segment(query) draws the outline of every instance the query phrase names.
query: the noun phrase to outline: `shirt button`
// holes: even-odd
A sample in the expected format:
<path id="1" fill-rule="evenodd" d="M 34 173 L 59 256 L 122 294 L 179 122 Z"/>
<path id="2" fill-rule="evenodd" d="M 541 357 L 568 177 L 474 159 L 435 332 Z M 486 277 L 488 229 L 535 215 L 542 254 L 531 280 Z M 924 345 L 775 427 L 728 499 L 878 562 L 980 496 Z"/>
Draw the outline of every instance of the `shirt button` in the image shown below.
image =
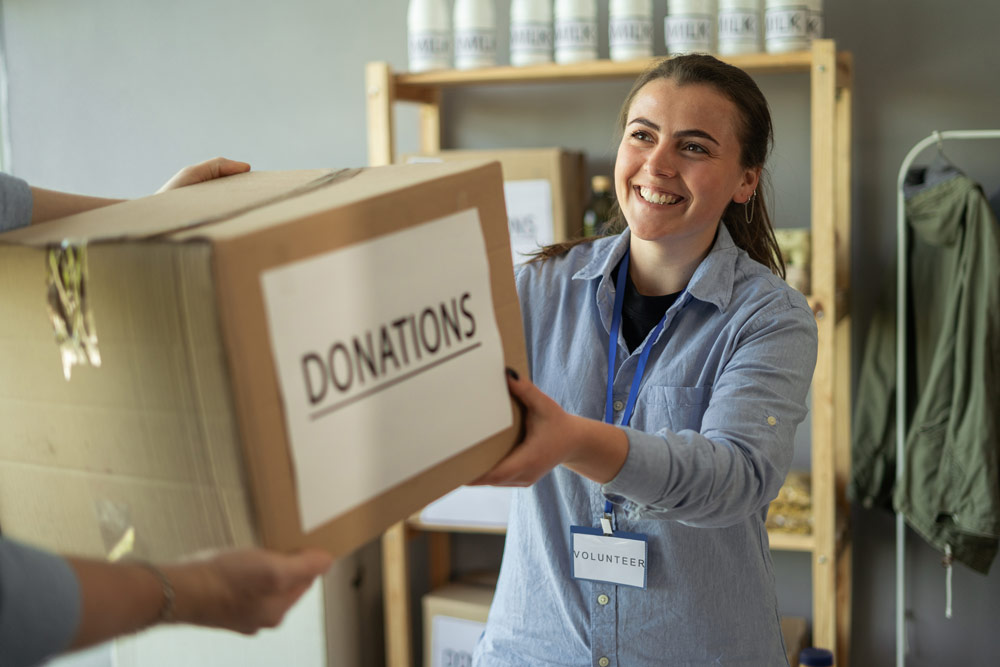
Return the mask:
<path id="1" fill-rule="evenodd" d="M 610 660 L 606 657 L 602 657 L 598 660 L 598 664 L 602 667 L 608 667 L 610 664 Z"/>
<path id="2" fill-rule="evenodd" d="M 610 600 L 608 596 L 605 594 L 600 594 L 597 598 L 598 603 L 603 606 L 608 604 Z"/>
<path id="3" fill-rule="evenodd" d="M 624 406 L 624 402 L 620 400 L 618 400 L 613 403 L 613 407 L 615 411 L 619 411 L 623 410 Z"/>
<path id="4" fill-rule="evenodd" d="M 769 416 L 767 419 L 767 423 L 772 426 L 776 425 L 777 421 L 777 419 L 773 416 Z"/>

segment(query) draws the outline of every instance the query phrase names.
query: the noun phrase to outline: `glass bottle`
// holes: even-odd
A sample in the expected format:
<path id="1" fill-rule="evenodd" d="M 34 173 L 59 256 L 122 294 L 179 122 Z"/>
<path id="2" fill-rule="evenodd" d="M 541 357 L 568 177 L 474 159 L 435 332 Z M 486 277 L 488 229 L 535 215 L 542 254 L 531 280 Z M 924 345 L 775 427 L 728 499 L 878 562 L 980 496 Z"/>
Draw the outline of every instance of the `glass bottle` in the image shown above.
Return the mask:
<path id="1" fill-rule="evenodd" d="M 612 181 L 610 177 L 602 175 L 597 175 L 591 178 L 592 195 L 584 211 L 583 232 L 584 237 L 603 235 L 607 233 L 609 223 L 615 207 L 615 198 L 612 192 Z"/>

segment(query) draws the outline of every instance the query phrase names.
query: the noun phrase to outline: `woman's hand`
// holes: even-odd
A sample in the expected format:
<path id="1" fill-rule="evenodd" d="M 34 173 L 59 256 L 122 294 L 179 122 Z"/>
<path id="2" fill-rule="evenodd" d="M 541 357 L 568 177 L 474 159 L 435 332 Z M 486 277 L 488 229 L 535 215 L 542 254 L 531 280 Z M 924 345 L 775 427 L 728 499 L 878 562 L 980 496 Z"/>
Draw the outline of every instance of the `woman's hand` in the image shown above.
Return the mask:
<path id="1" fill-rule="evenodd" d="M 527 379 L 521 379 L 513 370 L 508 370 L 508 385 L 511 393 L 525 408 L 525 439 L 491 470 L 470 483 L 474 485 L 514 486 L 529 486 L 560 464 L 599 483 L 605 483 L 614 478 L 624 463 L 628 453 L 628 441 L 624 431 L 615 426 L 569 414 Z"/>
<path id="2" fill-rule="evenodd" d="M 248 163 L 231 160 L 226 158 L 218 157 L 201 163 L 183 168 L 178 172 L 157 191 L 158 193 L 226 176 L 247 172 L 251 168 Z"/>

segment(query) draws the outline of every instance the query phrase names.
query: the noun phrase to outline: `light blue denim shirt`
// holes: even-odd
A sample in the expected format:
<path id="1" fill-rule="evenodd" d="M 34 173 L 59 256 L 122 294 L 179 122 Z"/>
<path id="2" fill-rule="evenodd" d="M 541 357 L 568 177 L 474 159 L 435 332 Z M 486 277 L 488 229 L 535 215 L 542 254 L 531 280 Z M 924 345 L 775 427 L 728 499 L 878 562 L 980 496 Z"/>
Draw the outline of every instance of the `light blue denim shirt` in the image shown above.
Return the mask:
<path id="1" fill-rule="evenodd" d="M 758 667 L 787 664 L 781 633 L 765 519 L 769 502 L 776 496 L 791 463 L 794 431 L 806 414 L 805 400 L 816 360 L 817 329 L 806 299 L 736 246 L 724 225 L 720 225 L 715 244 L 667 315 L 662 333 L 630 353 L 619 334 L 614 388 L 615 418 L 619 422 L 643 347 L 653 345 L 630 425 L 624 428 L 631 448 L 619 474 L 603 487 L 564 468 L 557 468 L 529 488 L 515 490 L 499 582 L 485 633 L 477 646 L 474 663 L 481 667 L 501 665 L 644 666 L 740 665 Z M 629 231 L 574 248 L 564 256 L 518 269 L 517 278 L 533 382 L 571 413 L 599 420 L 604 416 L 607 379 L 607 350 L 615 290 L 612 272 L 629 245 Z M 648 581 L 646 590 L 572 579 L 569 537 L 571 525 L 597 527 L 606 497 L 614 502 L 617 529 L 648 535 Z"/>

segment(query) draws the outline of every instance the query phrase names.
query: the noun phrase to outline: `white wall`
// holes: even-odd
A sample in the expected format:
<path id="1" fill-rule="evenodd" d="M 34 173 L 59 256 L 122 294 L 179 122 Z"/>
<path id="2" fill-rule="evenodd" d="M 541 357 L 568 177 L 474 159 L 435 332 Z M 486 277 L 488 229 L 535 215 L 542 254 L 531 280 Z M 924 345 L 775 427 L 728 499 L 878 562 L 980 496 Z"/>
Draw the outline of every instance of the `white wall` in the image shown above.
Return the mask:
<path id="1" fill-rule="evenodd" d="M 249 160 L 259 170 L 366 164 L 363 66 L 372 59 L 405 68 L 405 0 L 157 0 L 3 0 L 10 92 L 13 172 L 41 185 L 104 195 L 135 196 L 152 191 L 180 166 L 218 154 Z M 895 250 L 895 173 L 909 147 L 933 130 L 1000 126 L 999 4 L 991 0 L 946 3 L 928 0 L 841 0 L 825 2 L 826 33 L 855 55 L 853 306 L 857 355 L 879 292 L 892 285 Z M 589 151 L 592 171 L 608 171 L 613 153 L 612 126 L 625 83 L 591 85 L 569 84 L 538 89 L 484 89 L 446 96 L 444 142 L 465 147 L 563 145 Z M 944 577 L 936 554 L 911 535 L 908 549 L 911 667 L 991 664 L 982 649 L 997 647 L 995 619 L 1000 618 L 1000 565 L 986 578 L 959 566 L 955 570 L 955 619 L 944 621 Z M 894 660 L 892 517 L 873 510 L 854 509 L 854 665 L 886 665 Z M 779 139 L 773 164 L 779 227 L 804 225 L 808 208 L 807 98 L 795 77 L 760 77 L 774 110 Z M 788 613 L 808 613 L 808 559 L 792 553 L 775 556 L 781 606 Z M 1000 186 L 1000 146 L 954 146 L 947 154 L 992 192 Z M 414 116 L 403 113 L 399 149 L 416 148 Z M 462 543 L 472 559 L 487 560 L 497 547 Z M 506 2 L 498 2 L 500 26 L 506 26 Z M 378 604 L 371 604 L 369 623 L 377 624 Z M 665 3 L 656 1 L 658 19 L 665 13 Z"/>
<path id="2" fill-rule="evenodd" d="M 366 161 L 363 79 L 363 63 L 384 58 L 401 67 L 405 65 L 405 2 L 398 0 L 292 0 L 284 2 L 269 0 L 140 0 L 11 0 L 4 2 L 14 173 L 40 185 L 111 196 L 136 196 L 153 191 L 181 166 L 220 154 L 249 161 L 258 170 L 364 165 Z"/>

